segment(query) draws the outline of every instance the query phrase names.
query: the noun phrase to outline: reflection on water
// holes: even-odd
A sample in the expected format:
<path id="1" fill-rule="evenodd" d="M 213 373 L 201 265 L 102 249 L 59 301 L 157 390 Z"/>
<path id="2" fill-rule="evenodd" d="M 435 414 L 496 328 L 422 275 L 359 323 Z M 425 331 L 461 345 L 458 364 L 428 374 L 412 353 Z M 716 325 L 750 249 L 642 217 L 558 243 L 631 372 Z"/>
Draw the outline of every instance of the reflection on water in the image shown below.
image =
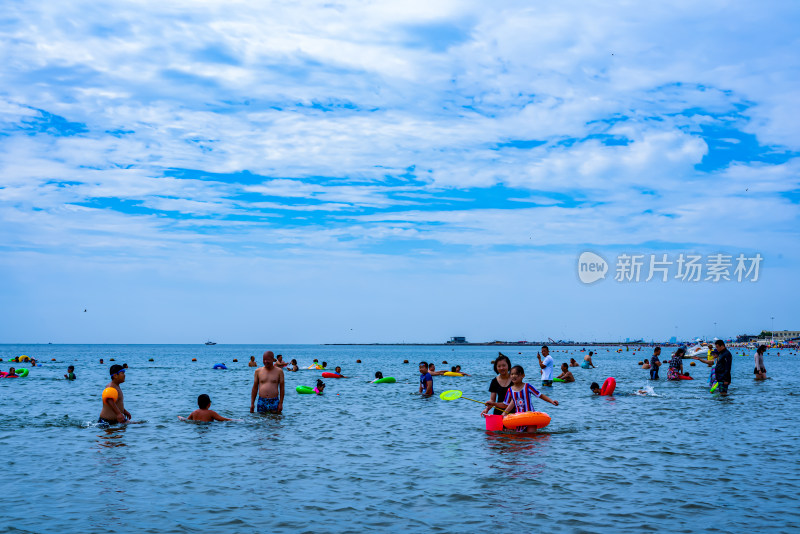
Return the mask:
<path id="1" fill-rule="evenodd" d="M 277 532 L 404 530 L 434 532 L 480 532 L 523 525 L 543 525 L 554 532 L 677 530 L 764 531 L 779 523 L 787 532 L 800 526 L 795 494 L 800 493 L 800 476 L 794 460 L 800 443 L 795 422 L 800 400 L 795 390 L 800 373 L 795 356 L 767 359 L 773 380 L 754 384 L 750 359 L 734 359 L 734 379 L 728 399 L 709 394 L 706 381 L 650 382 L 636 363 L 641 356 L 600 351 L 594 359 L 598 369 L 572 368 L 577 383 L 553 385 L 552 396 L 561 406 L 536 405 L 553 417 L 549 427 L 537 433 L 486 432 L 480 404 L 419 397 L 417 368 L 402 361 L 448 361 L 461 365 L 470 377 L 434 377 L 435 392 L 458 388 L 467 398 L 488 399 L 493 347 L 280 347 L 282 353 L 305 363 L 316 357 L 341 366 L 355 379 L 328 380 L 324 396 L 296 395 L 295 386 L 315 384 L 317 371 L 287 373 L 285 412 L 281 415 L 248 413 L 253 369 L 245 367 L 249 354 L 263 353 L 263 347 L 119 346 L 52 346 L 8 349 L 21 354 L 46 351 L 60 361 L 37 369 L 24 381 L 0 381 L 0 444 L 4 453 L 4 519 L 19 530 L 104 533 L 111 529 L 129 532 L 255 532 L 268 527 Z M 98 428 L 99 396 L 108 378 L 108 367 L 95 364 L 101 356 L 129 363 L 124 389 L 127 407 L 142 424 Z M 176 419 L 194 410 L 199 393 L 209 394 L 214 410 L 239 422 L 188 425 Z M 587 385 L 615 376 L 618 394 L 603 398 L 592 395 Z M 690 495 L 671 508 L 652 510 L 653 498 Z M 522 350 L 511 362 L 536 366 L 536 351 Z M 376 370 L 398 379 L 397 384 L 370 384 Z M 77 381 L 60 380 L 67 362 L 78 365 Z M 554 349 L 556 364 L 582 354 Z M 219 360 L 230 364 L 224 374 L 210 369 Z M 578 504 L 566 513 L 559 503 Z M 46 502 L 46 506 L 29 507 L 30 502 Z"/>

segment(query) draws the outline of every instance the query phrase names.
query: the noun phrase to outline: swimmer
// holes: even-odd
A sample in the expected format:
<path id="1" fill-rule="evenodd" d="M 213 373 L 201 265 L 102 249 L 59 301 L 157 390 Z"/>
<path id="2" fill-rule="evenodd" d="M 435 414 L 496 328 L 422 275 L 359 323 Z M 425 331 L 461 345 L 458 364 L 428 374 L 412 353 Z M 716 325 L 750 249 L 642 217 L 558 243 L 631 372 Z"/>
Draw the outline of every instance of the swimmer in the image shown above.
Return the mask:
<path id="1" fill-rule="evenodd" d="M 104 364 L 104 360 L 101 358 L 99 361 L 100 364 Z"/>
<path id="2" fill-rule="evenodd" d="M 673 355 L 669 363 L 669 367 L 667 375 L 667 380 L 680 380 L 679 376 L 683 374 L 683 368 L 682 359 L 685 355 L 686 349 L 680 346 Z"/>
<path id="3" fill-rule="evenodd" d="M 471 376 L 471 375 L 462 371 L 460 365 L 456 365 L 453 369 L 453 371 L 461 374 L 465 376 Z"/>
<path id="4" fill-rule="evenodd" d="M 290 364 L 288 363 L 283 361 L 283 358 L 281 354 L 277 355 L 277 360 L 274 365 L 282 369 L 288 366 Z"/>
<path id="5" fill-rule="evenodd" d="M 334 371 L 336 372 L 334 373 L 341 375 L 341 377 L 346 378 L 348 378 L 347 377 L 341 374 L 341 367 L 337 366 Z"/>
<path id="6" fill-rule="evenodd" d="M 13 378 L 18 377 L 18 376 L 14 367 L 11 367 L 7 375 L 6 374 L 6 378 Z"/>
<path id="7" fill-rule="evenodd" d="M 382 372 L 380 371 L 376 371 L 375 376 L 375 380 L 371 381 L 374 382 L 383 378 L 384 378 Z"/>
<path id="8" fill-rule="evenodd" d="M 257 367 L 257 363 L 255 360 L 255 356 L 250 356 L 250 360 L 248 363 L 248 367 Z"/>
<path id="9" fill-rule="evenodd" d="M 559 405 L 558 401 L 552 399 L 536 390 L 532 385 L 523 382 L 525 376 L 523 366 L 516 365 L 511 368 L 510 374 L 511 380 L 511 385 L 507 393 L 505 400 L 506 407 L 501 415 L 506 416 L 513 409 L 515 413 L 521 413 L 535 410 L 533 409 L 531 395 L 557 406 Z M 518 427 L 516 432 L 526 432 L 529 427 Z"/>
<path id="10" fill-rule="evenodd" d="M 254 373 L 254 381 L 251 390 L 251 400 L 250 413 L 254 413 L 256 409 L 256 397 L 258 397 L 258 402 L 257 409 L 259 413 L 281 413 L 285 394 L 284 371 L 274 365 L 275 360 L 273 351 L 266 351 L 263 356 L 263 360 L 264 366 L 257 369 Z"/>
<path id="11" fill-rule="evenodd" d="M 300 369 L 298 367 L 297 360 L 296 359 L 292 359 L 291 362 L 291 368 L 287 370 L 294 372 L 296 372 Z"/>
<path id="12" fill-rule="evenodd" d="M 105 428 L 120 423 L 124 423 L 131 419 L 131 414 L 124 408 L 124 396 L 120 386 L 125 382 L 125 371 L 122 366 L 115 364 L 110 367 L 109 371 L 111 380 L 104 388 L 114 388 L 117 392 L 117 400 L 110 397 L 105 399 L 98 420 L 98 425 Z"/>
<path id="13" fill-rule="evenodd" d="M 211 402 L 210 397 L 206 394 L 202 394 L 198 396 L 197 402 L 199 409 L 192 412 L 187 419 L 189 420 L 201 422 L 224 421 L 230 421 L 232 420 L 221 416 L 216 412 L 209 409 Z"/>
<path id="14" fill-rule="evenodd" d="M 327 362 L 323 361 L 321 365 L 322 370 L 327 368 Z"/>
<path id="15" fill-rule="evenodd" d="M 650 360 L 650 380 L 659 380 L 658 372 L 662 362 L 658 359 L 661 352 L 661 347 L 655 347 L 654 350 L 653 355 Z"/>
<path id="16" fill-rule="evenodd" d="M 570 358 L 569 366 L 572 367 L 578 367 L 579 365 L 577 361 L 573 358 Z"/>
<path id="17" fill-rule="evenodd" d="M 646 359 L 642 362 L 641 363 L 641 368 L 647 370 L 651 369 L 650 361 L 647 359 Z"/>
<path id="18" fill-rule="evenodd" d="M 562 373 L 556 378 L 558 378 L 567 382 L 574 382 L 575 380 L 573 374 L 569 371 L 569 367 L 567 363 L 562 363 L 561 368 Z"/>
<path id="19" fill-rule="evenodd" d="M 419 393 L 426 396 L 430 396 L 433 395 L 433 384 L 432 375 L 429 371 L 429 367 L 428 363 L 423 361 L 419 363 L 420 380 Z"/>
<path id="20" fill-rule="evenodd" d="M 601 389 L 598 383 L 594 382 L 589 386 L 594 395 L 601 395 Z"/>
<path id="21" fill-rule="evenodd" d="M 431 376 L 438 376 L 445 375 L 443 374 L 447 371 L 436 371 L 435 368 L 435 364 L 431 362 L 428 366 L 428 371 Z"/>
<path id="22" fill-rule="evenodd" d="M 588 363 L 589 364 L 591 368 L 595 368 L 594 363 L 593 365 L 592 359 L 593 351 L 589 351 L 589 353 L 585 356 L 584 357 L 584 361 Z"/>
<path id="23" fill-rule="evenodd" d="M 757 350 L 755 356 L 755 366 L 754 370 L 755 380 L 766 380 L 766 370 L 764 364 L 764 354 L 766 351 L 766 345 L 760 345 Z"/>
<path id="24" fill-rule="evenodd" d="M 320 379 L 318 379 L 317 382 L 316 386 L 314 389 L 315 394 L 318 395 L 322 395 L 324 391 L 325 385 L 325 383 Z"/>
<path id="25" fill-rule="evenodd" d="M 69 372 L 63 376 L 67 379 L 70 380 L 74 380 L 76 379 L 76 375 L 74 373 L 74 366 L 70 365 L 67 370 Z"/>

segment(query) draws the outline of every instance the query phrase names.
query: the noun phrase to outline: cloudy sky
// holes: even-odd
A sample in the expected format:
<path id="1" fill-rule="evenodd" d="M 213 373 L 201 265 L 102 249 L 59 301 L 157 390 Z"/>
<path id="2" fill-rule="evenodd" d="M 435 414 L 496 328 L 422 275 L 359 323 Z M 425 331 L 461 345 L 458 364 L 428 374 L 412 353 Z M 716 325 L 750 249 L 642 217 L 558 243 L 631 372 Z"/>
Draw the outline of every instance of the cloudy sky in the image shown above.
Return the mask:
<path id="1" fill-rule="evenodd" d="M 729 336 L 768 328 L 800 329 L 796 300 L 800 267 L 800 32 L 800 4 L 792 1 L 548 2 L 225 2 L 8 2 L 0 19 L 0 342 L 267 343 L 441 341 L 460 334 L 471 340 L 609 339 Z M 588 285 L 578 278 L 578 256 L 588 250 L 607 260 L 608 276 Z M 697 255 L 704 269 L 699 281 L 681 278 L 677 259 Z M 642 278 L 618 276 L 621 255 L 643 256 Z M 729 280 L 706 280 L 714 256 L 730 257 Z M 671 261 L 666 283 L 659 274 L 646 282 L 651 258 Z M 764 259 L 739 282 L 735 270 L 738 256 Z"/>

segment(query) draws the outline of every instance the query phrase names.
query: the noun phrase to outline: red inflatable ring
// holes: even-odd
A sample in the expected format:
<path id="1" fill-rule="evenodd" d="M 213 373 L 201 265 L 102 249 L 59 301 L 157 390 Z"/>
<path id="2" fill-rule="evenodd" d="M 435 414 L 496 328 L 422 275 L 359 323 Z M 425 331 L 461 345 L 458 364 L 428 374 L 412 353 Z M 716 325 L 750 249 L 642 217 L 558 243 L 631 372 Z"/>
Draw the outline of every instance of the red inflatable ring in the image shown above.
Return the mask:
<path id="1" fill-rule="evenodd" d="M 684 380 L 692 380 L 694 379 L 690 376 L 681 375 L 680 374 L 679 379 Z"/>
<path id="2" fill-rule="evenodd" d="M 616 380 L 612 377 L 608 377 L 604 382 L 600 392 L 601 396 L 612 395 L 614 391 L 616 386 Z"/>
<path id="3" fill-rule="evenodd" d="M 323 372 L 321 375 L 322 377 L 327 378 L 341 378 L 344 376 L 339 374 L 330 372 Z"/>

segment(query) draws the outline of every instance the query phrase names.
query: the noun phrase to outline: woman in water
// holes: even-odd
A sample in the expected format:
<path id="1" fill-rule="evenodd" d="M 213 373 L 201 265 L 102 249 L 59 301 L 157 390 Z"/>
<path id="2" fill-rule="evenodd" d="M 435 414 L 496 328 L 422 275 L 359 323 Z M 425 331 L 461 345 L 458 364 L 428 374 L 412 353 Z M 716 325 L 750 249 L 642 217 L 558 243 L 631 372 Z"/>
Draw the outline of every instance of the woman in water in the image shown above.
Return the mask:
<path id="1" fill-rule="evenodd" d="M 584 362 L 582 365 L 583 368 L 595 368 L 594 363 L 593 365 L 592 359 L 593 351 L 591 351 L 586 355 L 584 357 Z"/>
<path id="2" fill-rule="evenodd" d="M 683 368 L 682 359 L 686 351 L 684 347 L 680 347 L 675 352 L 670 360 L 669 364 L 669 368 L 667 374 L 667 380 L 680 380 L 680 375 L 684 374 L 683 373 Z"/>
<path id="3" fill-rule="evenodd" d="M 760 345 L 757 350 L 755 356 L 755 369 L 754 367 L 755 380 L 766 380 L 766 370 L 764 364 L 764 354 L 766 350 L 766 345 Z"/>
<path id="4" fill-rule="evenodd" d="M 320 378 L 319 380 L 318 378 L 316 387 L 314 388 L 314 392 L 318 395 L 322 395 L 324 391 L 325 385 L 325 384 Z"/>
<path id="5" fill-rule="evenodd" d="M 494 371 L 498 375 L 490 382 L 489 391 L 491 394 L 490 401 L 485 403 L 486 407 L 481 414 L 486 415 L 491 407 L 494 407 L 493 415 L 500 415 L 507 405 L 504 402 L 508 390 L 511 385 L 511 378 L 509 374 L 511 366 L 510 359 L 501 353 L 499 355 L 495 361 L 493 367 Z"/>
<path id="6" fill-rule="evenodd" d="M 578 367 L 579 365 L 577 361 L 573 358 L 570 358 L 569 366 L 572 367 Z"/>

